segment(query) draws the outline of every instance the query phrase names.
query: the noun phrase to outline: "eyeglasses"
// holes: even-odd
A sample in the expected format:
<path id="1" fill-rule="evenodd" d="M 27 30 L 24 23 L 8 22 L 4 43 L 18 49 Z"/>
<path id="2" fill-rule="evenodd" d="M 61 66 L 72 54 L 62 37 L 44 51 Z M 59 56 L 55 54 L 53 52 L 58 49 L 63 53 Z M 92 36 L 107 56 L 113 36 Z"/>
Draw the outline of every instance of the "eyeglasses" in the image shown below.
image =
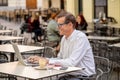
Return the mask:
<path id="1" fill-rule="evenodd" d="M 58 27 L 60 27 L 66 24 L 67 23 L 63 23 L 59 24 L 58 22 Z"/>

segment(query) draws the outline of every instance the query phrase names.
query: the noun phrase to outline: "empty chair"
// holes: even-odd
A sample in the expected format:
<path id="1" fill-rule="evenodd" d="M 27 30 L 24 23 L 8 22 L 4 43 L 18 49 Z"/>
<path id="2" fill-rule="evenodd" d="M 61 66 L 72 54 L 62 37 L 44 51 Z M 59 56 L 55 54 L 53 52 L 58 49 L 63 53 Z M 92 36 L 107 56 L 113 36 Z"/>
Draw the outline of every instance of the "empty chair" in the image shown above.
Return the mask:
<path id="1" fill-rule="evenodd" d="M 98 42 L 99 46 L 99 56 L 100 56 L 108 58 L 109 54 L 108 51 L 109 47 L 108 49 L 108 43 L 103 41 L 100 41 Z"/>
<path id="2" fill-rule="evenodd" d="M 56 57 L 56 54 L 54 48 L 47 46 L 45 46 L 43 50 L 43 57 L 45 57 L 49 58 Z"/>
<path id="3" fill-rule="evenodd" d="M 97 72 L 100 71 L 101 73 L 96 76 L 96 80 L 108 80 L 109 78 L 110 67 L 109 60 L 108 58 L 98 56 L 94 56 L 96 67 Z"/>
<path id="4" fill-rule="evenodd" d="M 113 72 L 113 71 L 117 72 L 117 73 L 116 77 L 117 76 L 116 78 L 115 76 L 116 80 L 119 80 L 120 68 L 120 48 L 119 47 L 111 46 L 109 48 L 109 57 L 111 64 L 111 76 Z"/>
<path id="5" fill-rule="evenodd" d="M 17 32 L 19 32 L 17 30 L 13 30 L 12 36 L 17 36 Z"/>
<path id="6" fill-rule="evenodd" d="M 3 53 L 0 53 L 0 63 L 4 63 L 9 62 L 8 59 L 7 55 Z M 9 79 L 11 78 L 9 76 L 4 74 L 0 74 L 0 80 L 6 79 L 10 78 Z M 12 78 L 13 78 L 13 77 L 12 76 Z"/>
<path id="7" fill-rule="evenodd" d="M 90 42 L 94 55 L 97 56 L 99 55 L 99 41 L 95 40 L 91 40 Z"/>
<path id="8" fill-rule="evenodd" d="M 3 63 L 8 62 L 8 58 L 6 54 L 2 53 L 0 53 L 0 63 Z"/>
<path id="9" fill-rule="evenodd" d="M 109 59 L 102 57 L 98 56 L 94 56 L 96 69 L 96 74 L 91 76 L 84 76 L 86 77 L 82 76 L 78 76 L 78 79 L 83 80 L 107 80 L 110 78 L 108 78 L 110 70 L 110 68 L 108 67 L 110 67 L 109 63 Z"/>
<path id="10" fill-rule="evenodd" d="M 0 30 L 3 30 L 3 25 L 0 24 Z"/>

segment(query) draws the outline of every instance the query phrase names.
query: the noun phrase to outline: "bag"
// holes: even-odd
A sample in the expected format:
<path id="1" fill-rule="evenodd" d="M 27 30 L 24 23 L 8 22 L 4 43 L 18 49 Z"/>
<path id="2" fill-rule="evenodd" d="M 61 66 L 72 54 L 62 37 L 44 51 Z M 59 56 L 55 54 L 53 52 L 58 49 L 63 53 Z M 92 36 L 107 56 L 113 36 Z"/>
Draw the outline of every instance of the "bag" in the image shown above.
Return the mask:
<path id="1" fill-rule="evenodd" d="M 26 32 L 32 32 L 33 27 L 28 23 L 23 23 L 20 28 L 21 31 Z"/>

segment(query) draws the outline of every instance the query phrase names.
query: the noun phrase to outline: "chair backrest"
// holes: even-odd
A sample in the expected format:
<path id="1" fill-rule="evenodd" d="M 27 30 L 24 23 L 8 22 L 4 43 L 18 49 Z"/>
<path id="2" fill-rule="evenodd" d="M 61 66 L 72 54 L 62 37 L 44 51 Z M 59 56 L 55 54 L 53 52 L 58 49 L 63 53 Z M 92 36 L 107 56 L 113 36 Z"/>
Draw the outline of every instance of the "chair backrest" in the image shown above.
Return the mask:
<path id="1" fill-rule="evenodd" d="M 17 36 L 18 31 L 17 30 L 13 30 L 12 36 Z"/>
<path id="2" fill-rule="evenodd" d="M 99 41 L 98 44 L 99 42 L 99 56 L 106 57 L 108 57 L 108 51 L 109 47 L 108 49 L 108 43 L 103 41 Z"/>
<path id="3" fill-rule="evenodd" d="M 107 77 L 106 77 L 106 74 L 108 74 L 110 72 L 110 68 L 109 68 L 109 59 L 103 57 L 100 57 L 100 56 L 94 56 L 94 59 L 95 59 L 95 66 L 96 66 L 96 75 L 90 76 L 90 77 L 81 77 L 81 76 L 79 77 L 80 78 L 80 80 L 82 79 L 82 80 L 107 80 L 108 79 L 108 75 L 107 75 Z M 107 79 L 106 78 L 107 78 Z"/>
<path id="4" fill-rule="evenodd" d="M 8 62 L 8 56 L 6 54 L 2 53 L 0 53 L 0 63 L 3 63 Z"/>
<path id="5" fill-rule="evenodd" d="M 97 40 L 91 40 L 90 43 L 93 50 L 94 55 L 97 56 L 99 55 L 99 41 Z"/>
<path id="6" fill-rule="evenodd" d="M 45 46 L 43 52 L 43 56 L 49 58 L 55 57 L 55 52 L 54 48 L 47 46 Z"/>
<path id="7" fill-rule="evenodd" d="M 106 57 L 94 56 L 96 68 L 97 75 L 96 76 L 96 80 L 100 80 L 98 79 L 104 80 L 108 80 L 106 79 L 104 78 L 108 78 L 108 73 L 110 72 L 110 68 L 109 59 L 105 58 Z"/>

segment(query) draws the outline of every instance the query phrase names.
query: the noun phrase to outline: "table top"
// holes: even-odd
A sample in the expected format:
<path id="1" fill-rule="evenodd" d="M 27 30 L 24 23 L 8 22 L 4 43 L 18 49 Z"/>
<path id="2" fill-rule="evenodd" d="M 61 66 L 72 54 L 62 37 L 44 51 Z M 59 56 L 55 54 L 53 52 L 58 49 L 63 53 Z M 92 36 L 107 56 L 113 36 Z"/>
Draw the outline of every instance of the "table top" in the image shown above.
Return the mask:
<path id="1" fill-rule="evenodd" d="M 8 33 L 12 32 L 12 30 L 0 30 L 0 33 Z"/>
<path id="2" fill-rule="evenodd" d="M 20 51 L 20 52 L 24 52 L 36 50 L 43 49 L 44 47 L 35 46 L 23 45 L 18 45 L 18 47 Z M 0 45 L 0 51 L 6 52 L 15 53 L 15 52 L 11 44 L 2 44 L 4 45 Z"/>
<path id="3" fill-rule="evenodd" d="M 94 32 L 91 30 L 85 30 L 87 31 L 83 30 L 81 31 L 84 33 L 89 33 L 87 34 Z"/>
<path id="4" fill-rule="evenodd" d="M 87 36 L 88 39 L 92 39 L 99 40 L 110 41 L 119 40 L 120 38 L 120 37 L 113 37 L 101 36 Z"/>
<path id="5" fill-rule="evenodd" d="M 47 78 L 48 77 L 57 75 L 66 73 L 78 71 L 82 70 L 82 68 L 74 67 L 68 67 L 68 69 L 66 70 L 56 70 L 54 69 L 50 71 L 51 70 L 38 70 L 33 67 L 29 66 L 25 66 L 18 62 L 9 62 L 11 63 L 6 63 L 0 64 L 0 73 L 8 74 L 21 77 L 31 79 L 38 79 Z"/>
<path id="6" fill-rule="evenodd" d="M 106 25 L 112 28 L 116 28 L 120 29 L 120 24 L 108 24 Z"/>
<path id="7" fill-rule="evenodd" d="M 11 36 L 0 36 L 0 40 L 2 41 L 7 40 L 15 40 L 20 39 L 24 39 L 24 37 Z"/>
<path id="8" fill-rule="evenodd" d="M 108 46 L 111 46 L 120 47 L 120 43 L 116 43 L 114 44 Z"/>

